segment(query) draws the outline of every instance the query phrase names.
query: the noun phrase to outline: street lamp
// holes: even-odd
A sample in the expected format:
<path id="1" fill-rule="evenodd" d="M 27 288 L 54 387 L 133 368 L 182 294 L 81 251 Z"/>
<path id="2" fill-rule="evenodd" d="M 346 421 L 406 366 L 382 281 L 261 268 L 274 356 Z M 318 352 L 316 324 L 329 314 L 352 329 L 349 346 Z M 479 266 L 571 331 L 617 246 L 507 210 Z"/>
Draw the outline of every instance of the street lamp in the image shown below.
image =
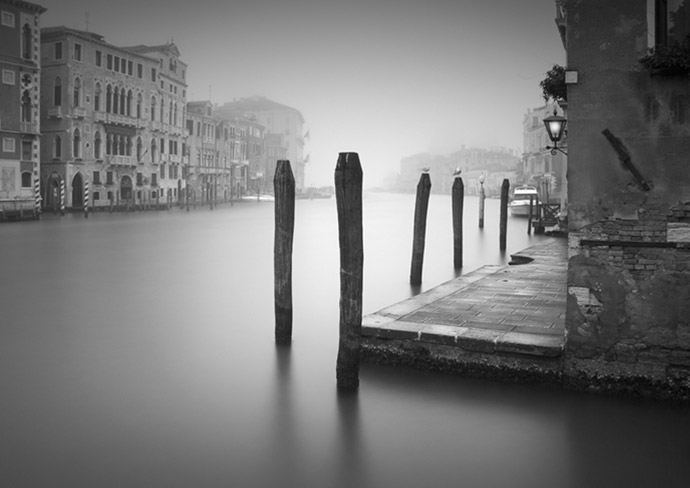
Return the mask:
<path id="1" fill-rule="evenodd" d="M 567 156 L 567 152 L 561 148 L 558 147 L 558 143 L 562 138 L 565 132 L 565 128 L 567 123 L 567 118 L 557 115 L 555 108 L 553 115 L 543 119 L 543 121 L 550 139 L 554 144 L 553 146 L 546 146 L 546 149 L 550 149 L 552 155 L 556 155 L 556 152 L 559 151 Z"/>

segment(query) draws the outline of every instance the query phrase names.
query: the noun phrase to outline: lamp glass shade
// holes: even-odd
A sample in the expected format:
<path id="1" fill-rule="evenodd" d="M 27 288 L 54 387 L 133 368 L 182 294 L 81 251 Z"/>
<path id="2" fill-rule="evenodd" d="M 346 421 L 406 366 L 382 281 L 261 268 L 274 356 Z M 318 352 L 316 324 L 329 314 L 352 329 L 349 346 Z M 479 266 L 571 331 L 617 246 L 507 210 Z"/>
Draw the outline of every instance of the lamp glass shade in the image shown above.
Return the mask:
<path id="1" fill-rule="evenodd" d="M 543 120 L 549 137 L 551 141 L 556 142 L 560 141 L 563 135 L 567 121 L 564 117 L 554 114 L 554 115 L 547 117 Z"/>

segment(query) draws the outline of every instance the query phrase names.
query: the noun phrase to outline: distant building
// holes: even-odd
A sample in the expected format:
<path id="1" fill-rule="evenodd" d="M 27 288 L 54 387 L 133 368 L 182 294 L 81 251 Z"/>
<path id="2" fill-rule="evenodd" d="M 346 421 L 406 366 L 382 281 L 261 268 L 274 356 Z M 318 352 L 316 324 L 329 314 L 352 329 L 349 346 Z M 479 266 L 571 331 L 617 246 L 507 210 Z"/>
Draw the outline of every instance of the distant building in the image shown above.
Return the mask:
<path id="1" fill-rule="evenodd" d="M 182 194 L 182 166 L 187 162 L 185 156 L 184 114 L 186 98 L 186 66 L 179 59 L 179 52 L 174 44 L 123 48 L 106 43 L 102 35 L 64 27 L 42 28 L 41 122 L 43 127 L 41 157 L 41 174 L 45 182 L 44 207 L 53 208 L 60 204 L 59 185 L 65 186 L 65 207 L 83 208 L 85 182 L 90 181 L 91 195 L 90 205 L 95 206 L 166 203 L 178 202 Z"/>
<path id="2" fill-rule="evenodd" d="M 35 179 L 39 177 L 40 131 L 40 44 L 39 40 L 40 28 L 39 24 L 40 16 L 46 9 L 36 4 L 18 0 L 0 0 L 0 70 L 2 78 L 0 85 L 0 208 L 4 206 L 3 202 L 34 199 L 33 186 Z"/>
<path id="3" fill-rule="evenodd" d="M 299 110 L 262 97 L 250 97 L 229 102 L 218 108 L 218 113 L 225 117 L 247 116 L 251 113 L 256 117 L 256 121 L 264 127 L 267 134 L 282 134 L 284 143 L 287 150 L 287 158 L 290 162 L 295 178 L 297 190 L 304 189 L 305 166 L 308 160 L 304 150 L 305 140 L 308 136 L 305 132 L 304 126 L 305 122 L 304 118 Z M 275 160 L 269 164 L 275 167 Z M 266 174 L 266 167 L 262 173 Z"/>

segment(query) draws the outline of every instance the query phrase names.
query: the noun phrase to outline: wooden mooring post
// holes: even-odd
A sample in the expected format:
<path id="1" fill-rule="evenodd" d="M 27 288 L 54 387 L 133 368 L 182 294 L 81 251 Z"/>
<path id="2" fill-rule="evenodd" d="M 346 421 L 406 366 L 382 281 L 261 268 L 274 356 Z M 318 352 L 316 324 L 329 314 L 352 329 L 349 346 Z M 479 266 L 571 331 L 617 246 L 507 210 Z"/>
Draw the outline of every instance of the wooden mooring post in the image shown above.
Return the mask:
<path id="1" fill-rule="evenodd" d="M 462 178 L 456 174 L 452 187 L 452 210 L 453 230 L 454 252 L 454 266 L 456 270 L 463 266 L 463 219 L 464 197 L 464 184 Z"/>
<path id="2" fill-rule="evenodd" d="M 533 217 L 534 199 L 533 195 L 530 195 L 529 212 L 528 216 L 528 220 L 527 231 L 528 235 L 531 235 L 532 221 Z"/>
<path id="3" fill-rule="evenodd" d="M 413 243 L 410 278 L 410 285 L 419 285 L 422 281 L 422 275 L 425 241 L 426 223 L 428 208 L 428 204 L 431 186 L 431 182 L 429 174 L 425 171 L 421 175 L 417 186 L 415 207 Z"/>
<path id="4" fill-rule="evenodd" d="M 278 160 L 274 177 L 274 213 L 275 217 L 274 250 L 274 280 L 275 340 L 277 344 L 290 344 L 291 340 L 293 316 L 292 297 L 292 261 L 294 226 L 295 192 L 295 180 L 288 160 Z"/>
<path id="5" fill-rule="evenodd" d="M 353 152 L 344 152 L 339 154 L 335 172 L 335 190 L 338 221 L 340 256 L 340 297 L 339 344 L 336 368 L 337 387 L 342 390 L 356 389 L 359 385 L 360 344 L 361 340 L 363 282 L 363 233 L 362 210 L 362 188 L 363 174 L 358 154 Z"/>
<path id="6" fill-rule="evenodd" d="M 484 178 L 482 174 L 479 179 L 480 184 L 479 197 L 479 219 L 478 226 L 480 229 L 484 229 L 484 217 L 485 201 Z"/>
<path id="7" fill-rule="evenodd" d="M 506 250 L 507 219 L 507 214 L 508 212 L 507 208 L 508 204 L 509 188 L 510 184 L 508 179 L 504 179 L 502 185 L 501 191 L 500 208 L 500 237 L 499 235 L 500 247 L 501 252 Z"/>

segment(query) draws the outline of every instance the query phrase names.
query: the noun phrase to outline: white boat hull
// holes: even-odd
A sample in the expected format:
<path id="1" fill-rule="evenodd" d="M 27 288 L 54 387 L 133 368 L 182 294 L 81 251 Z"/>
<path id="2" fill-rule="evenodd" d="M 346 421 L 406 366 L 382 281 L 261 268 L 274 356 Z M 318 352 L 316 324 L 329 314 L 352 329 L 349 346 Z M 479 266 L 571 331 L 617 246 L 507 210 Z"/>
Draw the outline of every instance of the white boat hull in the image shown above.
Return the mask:
<path id="1" fill-rule="evenodd" d="M 524 202 L 513 202 L 509 204 L 509 209 L 512 216 L 528 217 L 529 215 L 530 206 L 529 201 Z"/>

